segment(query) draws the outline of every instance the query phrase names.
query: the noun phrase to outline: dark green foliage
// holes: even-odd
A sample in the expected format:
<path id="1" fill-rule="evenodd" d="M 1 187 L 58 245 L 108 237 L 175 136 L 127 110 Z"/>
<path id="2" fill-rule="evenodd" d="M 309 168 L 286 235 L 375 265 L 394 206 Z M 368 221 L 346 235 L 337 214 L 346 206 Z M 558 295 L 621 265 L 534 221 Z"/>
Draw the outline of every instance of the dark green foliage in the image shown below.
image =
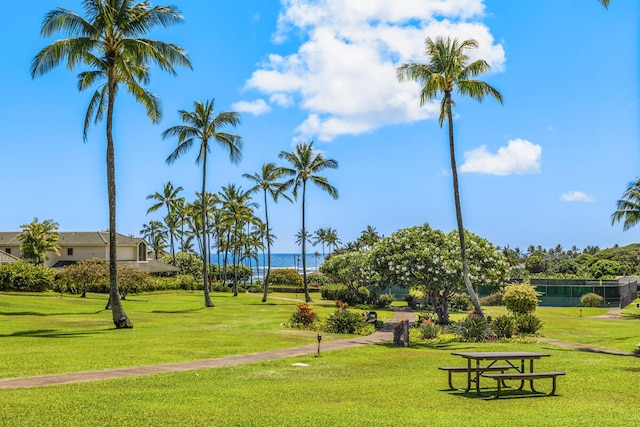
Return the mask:
<path id="1" fill-rule="evenodd" d="M 587 307 L 599 307 L 601 304 L 604 298 L 601 296 L 594 293 L 587 293 L 580 298 L 582 306 Z"/>
<path id="2" fill-rule="evenodd" d="M 298 286 L 302 287 L 303 283 L 302 276 L 296 271 L 292 269 L 274 269 L 270 271 L 269 279 L 270 285 L 276 286 L 280 285 L 287 286 Z"/>
<path id="3" fill-rule="evenodd" d="M 336 304 L 336 311 L 329 316 L 325 325 L 325 331 L 332 333 L 355 334 L 360 334 L 364 335 L 374 330 L 373 326 L 368 324 L 365 317 L 360 313 L 355 312 L 348 310 L 348 305 L 337 301 Z"/>
<path id="4" fill-rule="evenodd" d="M 628 273 L 629 269 L 627 265 L 612 260 L 600 259 L 593 264 L 589 269 L 589 272 L 591 276 L 597 279 L 608 277 L 613 278 L 616 276 L 624 275 Z"/>
<path id="5" fill-rule="evenodd" d="M 469 295 L 465 294 L 454 294 L 450 299 L 449 303 L 452 310 L 467 311 L 472 308 L 472 304 Z"/>
<path id="6" fill-rule="evenodd" d="M 55 276 L 55 271 L 43 266 L 37 266 L 24 262 L 19 262 L 4 264 L 0 264 L 0 291 L 12 291 L 41 292 L 47 290 L 52 289 Z"/>
<path id="7" fill-rule="evenodd" d="M 501 315 L 492 320 L 490 324 L 491 329 L 497 338 L 511 338 L 516 334 L 517 330 L 515 318 L 511 316 L 505 315 Z"/>
<path id="8" fill-rule="evenodd" d="M 498 292 L 489 295 L 485 297 L 479 299 L 480 304 L 483 306 L 498 306 L 502 305 L 503 301 L 502 300 L 502 293 Z"/>
<path id="9" fill-rule="evenodd" d="M 346 285 L 340 284 L 333 284 L 322 287 L 320 292 L 323 299 L 331 300 L 340 301 L 344 302 L 350 305 L 358 304 L 362 302 L 361 296 L 356 293 L 353 289 Z"/>
<path id="10" fill-rule="evenodd" d="M 474 314 L 468 316 L 464 319 L 453 324 L 453 329 L 455 333 L 461 337 L 462 341 L 469 342 L 484 342 L 489 341 L 494 338 L 493 333 L 489 324 L 485 318 Z"/>
<path id="11" fill-rule="evenodd" d="M 515 317 L 516 326 L 518 334 L 527 335 L 531 335 L 536 334 L 538 330 L 542 328 L 543 324 L 541 320 L 533 314 L 517 314 Z"/>

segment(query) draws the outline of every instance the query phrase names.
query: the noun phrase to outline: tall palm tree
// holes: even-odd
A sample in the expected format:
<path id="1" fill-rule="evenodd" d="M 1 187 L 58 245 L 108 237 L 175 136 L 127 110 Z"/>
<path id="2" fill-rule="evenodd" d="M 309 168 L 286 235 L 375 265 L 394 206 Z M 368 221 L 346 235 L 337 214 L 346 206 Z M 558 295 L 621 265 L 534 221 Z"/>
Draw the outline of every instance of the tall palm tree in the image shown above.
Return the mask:
<path id="1" fill-rule="evenodd" d="M 182 186 L 175 188 L 170 181 L 164 185 L 162 193 L 156 192 L 147 196 L 146 199 L 157 201 L 147 210 L 147 214 L 154 212 L 164 206 L 165 206 L 167 211 L 166 221 L 167 228 L 169 232 L 170 244 L 170 248 L 174 264 L 176 263 L 175 254 L 174 238 L 178 224 L 177 216 L 178 212 L 177 207 L 184 203 L 184 198 L 179 197 L 179 193 L 184 190 Z"/>
<path id="2" fill-rule="evenodd" d="M 617 201 L 617 210 L 611 215 L 612 225 L 623 220 L 623 230 L 626 231 L 640 223 L 640 177 L 638 177 L 636 181 L 628 183 L 628 186 L 621 199 Z"/>
<path id="3" fill-rule="evenodd" d="M 264 199 L 265 226 L 267 253 L 267 269 L 264 280 L 263 289 L 264 290 L 262 302 L 266 302 L 268 294 L 269 278 L 271 267 L 271 243 L 268 212 L 268 195 L 270 195 L 275 204 L 280 196 L 291 202 L 291 198 L 282 192 L 286 189 L 283 183 L 278 181 L 284 174 L 283 170 L 272 163 L 265 163 L 262 167 L 261 171 L 257 172 L 252 175 L 243 173 L 243 177 L 250 180 L 255 185 L 247 191 L 250 194 L 262 190 Z"/>
<path id="4" fill-rule="evenodd" d="M 196 164 L 202 164 L 203 168 L 202 179 L 202 190 L 201 194 L 206 195 L 207 160 L 208 155 L 211 150 L 210 140 L 214 140 L 224 149 L 229 151 L 230 161 L 236 163 L 241 160 L 242 138 L 237 135 L 220 130 L 228 126 L 236 127 L 240 122 L 240 115 L 236 112 L 222 112 L 214 116 L 215 99 L 204 102 L 198 101 L 194 103 L 194 111 L 179 110 L 183 124 L 169 128 L 163 134 L 163 139 L 172 136 L 178 138 L 178 146 L 166 160 L 168 164 L 172 164 L 193 146 L 194 140 L 200 143 Z M 213 307 L 208 290 L 209 286 L 208 279 L 208 255 L 207 232 L 203 231 L 202 235 L 203 241 L 202 246 L 204 291 L 206 307 Z M 207 197 L 202 197 L 202 222 L 203 230 L 207 230 L 207 218 L 208 214 Z"/>
<path id="5" fill-rule="evenodd" d="M 297 144 L 293 152 L 280 151 L 279 157 L 287 161 L 292 167 L 290 168 L 283 167 L 284 174 L 293 177 L 285 183 L 286 188 L 292 188 L 292 194 L 297 201 L 299 189 L 302 188 L 302 222 L 301 235 L 307 237 L 305 223 L 305 207 L 307 183 L 309 180 L 336 200 L 339 197 L 338 190 L 333 186 L 329 184 L 326 177 L 316 174 L 326 169 L 336 169 L 339 163 L 333 159 L 326 159 L 322 153 L 313 150 L 313 142 Z M 302 257 L 303 281 L 305 292 L 305 301 L 310 303 L 311 299 L 308 289 L 306 274 L 306 238 L 302 240 Z"/>
<path id="6" fill-rule="evenodd" d="M 462 217 L 455 152 L 452 108 L 455 104 L 452 98 L 452 93 L 455 89 L 459 94 L 468 96 L 479 101 L 483 100 L 485 96 L 490 96 L 502 103 L 502 95 L 494 88 L 485 82 L 473 79 L 477 76 L 489 70 L 491 66 L 484 60 L 479 60 L 469 63 L 469 58 L 465 52 L 469 49 L 478 47 L 477 41 L 470 39 L 460 42 L 456 39 L 437 37 L 435 41 L 430 38 L 426 38 L 426 54 L 429 58 L 429 62 L 425 64 L 412 62 L 401 65 L 397 70 L 399 81 L 410 80 L 418 81 L 423 85 L 420 94 L 420 105 L 422 106 L 442 94 L 439 122 L 441 128 L 446 118 L 448 122 L 449 146 L 453 183 L 456 214 L 462 261 L 463 279 L 477 314 L 483 317 L 483 312 L 478 301 L 477 295 L 469 279 L 464 230 Z"/>
<path id="7" fill-rule="evenodd" d="M 610 0 L 600 0 L 600 2 L 602 5 L 604 7 L 608 9 L 609 3 L 610 5 Z"/>
<path id="8" fill-rule="evenodd" d="M 158 97 L 143 87 L 150 79 L 150 64 L 154 64 L 163 70 L 176 75 L 175 65 L 192 67 L 184 49 L 176 45 L 142 37 L 160 26 L 164 27 L 183 22 L 183 17 L 174 6 L 151 6 L 147 0 L 136 4 L 133 0 L 83 0 L 86 19 L 69 10 L 58 8 L 48 12 L 42 24 L 41 35 L 45 38 L 60 32 L 65 32 L 71 37 L 57 40 L 37 53 L 31 64 L 31 77 L 45 74 L 66 60 L 68 69 L 72 70 L 83 63 L 91 70 L 82 72 L 78 75 L 78 87 L 81 92 L 99 83 L 89 103 L 84 122 L 84 138 L 86 142 L 88 128 L 91 122 L 97 123 L 106 117 L 106 141 L 107 184 L 109 205 L 109 252 L 110 300 L 113 320 L 116 328 L 131 328 L 132 324 L 122 307 L 117 283 L 116 248 L 116 191 L 113 131 L 113 118 L 116 95 L 120 86 L 124 86 L 145 109 L 152 122 L 158 122 L 162 117 Z"/>

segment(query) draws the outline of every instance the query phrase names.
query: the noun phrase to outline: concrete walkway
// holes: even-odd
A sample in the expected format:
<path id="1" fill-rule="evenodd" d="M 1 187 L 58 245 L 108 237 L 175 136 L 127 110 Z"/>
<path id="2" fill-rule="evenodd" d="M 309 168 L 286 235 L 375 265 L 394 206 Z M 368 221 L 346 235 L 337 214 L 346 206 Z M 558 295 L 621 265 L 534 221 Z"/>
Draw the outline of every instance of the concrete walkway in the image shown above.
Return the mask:
<path id="1" fill-rule="evenodd" d="M 0 389 L 27 388 L 104 380 L 174 372 L 179 372 L 252 363 L 291 357 L 296 357 L 309 355 L 317 353 L 317 343 L 304 346 L 242 355 L 218 358 L 144 366 L 93 371 L 50 375 L 4 379 L 0 380 Z M 322 352 L 393 341 L 393 325 L 405 320 L 414 321 L 414 313 L 407 311 L 396 311 L 392 322 L 386 324 L 384 328 L 369 336 L 332 341 L 322 342 L 321 347 Z"/>

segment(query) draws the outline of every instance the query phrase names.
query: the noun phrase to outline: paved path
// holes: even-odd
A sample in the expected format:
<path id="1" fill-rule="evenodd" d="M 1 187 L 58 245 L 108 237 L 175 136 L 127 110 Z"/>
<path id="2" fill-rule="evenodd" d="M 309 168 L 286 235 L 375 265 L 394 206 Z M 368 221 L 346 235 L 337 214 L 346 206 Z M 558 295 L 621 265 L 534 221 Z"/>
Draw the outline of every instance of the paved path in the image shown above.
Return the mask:
<path id="1" fill-rule="evenodd" d="M 311 344 L 306 346 L 219 358 L 134 367 L 83 372 L 5 379 L 0 380 L 0 389 L 26 388 L 103 380 L 173 372 L 178 372 L 246 364 L 283 358 L 309 355 L 317 353 L 317 344 Z M 332 341 L 322 342 L 321 347 L 322 352 L 393 341 L 393 325 L 405 320 L 414 321 L 414 312 L 396 311 L 392 322 L 386 324 L 384 328 L 369 336 Z"/>
<path id="2" fill-rule="evenodd" d="M 539 337 L 537 339 L 538 341 L 562 347 L 575 349 L 582 351 L 600 353 L 623 356 L 631 356 L 640 357 L 640 353 L 636 353 L 613 349 L 609 349 L 594 347 L 576 343 L 562 341 L 558 340 Z"/>

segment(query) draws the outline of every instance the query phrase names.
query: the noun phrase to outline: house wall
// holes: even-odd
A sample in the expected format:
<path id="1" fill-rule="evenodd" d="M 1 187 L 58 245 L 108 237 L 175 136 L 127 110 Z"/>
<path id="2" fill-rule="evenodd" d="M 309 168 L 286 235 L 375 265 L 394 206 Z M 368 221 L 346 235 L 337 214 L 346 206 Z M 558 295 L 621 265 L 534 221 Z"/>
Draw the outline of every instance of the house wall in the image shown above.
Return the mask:
<path id="1" fill-rule="evenodd" d="M 90 247 L 61 246 L 59 256 L 51 253 L 47 254 L 49 260 L 45 261 L 45 265 L 50 267 L 54 265 L 59 261 L 77 261 L 86 260 L 94 258 L 109 259 L 109 246 Z M 117 261 L 133 261 L 137 260 L 137 247 L 117 247 Z M 73 255 L 67 255 L 69 247 L 73 249 Z"/>

